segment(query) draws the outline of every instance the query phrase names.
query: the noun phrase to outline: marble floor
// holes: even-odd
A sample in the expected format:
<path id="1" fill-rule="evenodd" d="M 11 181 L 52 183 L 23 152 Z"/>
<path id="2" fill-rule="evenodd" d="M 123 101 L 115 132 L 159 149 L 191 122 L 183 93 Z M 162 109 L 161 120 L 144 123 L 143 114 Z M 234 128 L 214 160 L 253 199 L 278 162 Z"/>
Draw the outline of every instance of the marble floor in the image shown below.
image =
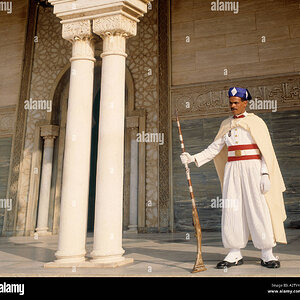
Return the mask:
<path id="1" fill-rule="evenodd" d="M 193 233 L 180 232 L 176 233 L 157 233 L 141 234 L 123 233 L 123 247 L 125 251 L 125 257 L 134 259 L 133 263 L 115 268 L 81 268 L 77 267 L 59 268 L 44 268 L 45 264 L 54 260 L 57 247 L 58 236 L 38 237 L 0 237 L 0 277 L 32 277 L 36 276 L 43 277 L 75 276 L 82 277 L 192 277 L 255 277 L 260 276 L 273 277 L 300 277 L 300 229 L 287 229 L 288 245 L 277 244 L 273 253 L 281 260 L 281 269 L 268 269 L 260 266 L 260 252 L 249 242 L 247 246 L 242 252 L 244 259 L 243 265 L 225 270 L 215 269 L 216 263 L 223 259 L 227 252 L 222 246 L 220 232 L 203 232 L 202 247 L 203 259 L 207 270 L 199 273 L 191 273 L 196 256 L 196 241 Z M 93 236 L 88 234 L 86 247 L 88 258 L 93 246 Z"/>

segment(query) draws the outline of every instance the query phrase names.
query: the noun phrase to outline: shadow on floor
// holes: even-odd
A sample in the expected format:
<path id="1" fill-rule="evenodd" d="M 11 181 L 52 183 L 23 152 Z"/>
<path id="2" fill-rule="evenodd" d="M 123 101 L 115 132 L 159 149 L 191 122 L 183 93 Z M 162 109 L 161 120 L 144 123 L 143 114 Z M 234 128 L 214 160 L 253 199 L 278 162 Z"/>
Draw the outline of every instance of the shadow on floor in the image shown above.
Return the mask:
<path id="1" fill-rule="evenodd" d="M 41 262 L 47 262 L 55 260 L 55 255 L 56 250 L 54 250 L 47 248 L 37 246 L 33 246 L 27 243 L 16 243 L 8 241 L 4 242 L 6 243 L 1 243 L 0 250 L 2 252 L 25 258 L 36 261 Z"/>

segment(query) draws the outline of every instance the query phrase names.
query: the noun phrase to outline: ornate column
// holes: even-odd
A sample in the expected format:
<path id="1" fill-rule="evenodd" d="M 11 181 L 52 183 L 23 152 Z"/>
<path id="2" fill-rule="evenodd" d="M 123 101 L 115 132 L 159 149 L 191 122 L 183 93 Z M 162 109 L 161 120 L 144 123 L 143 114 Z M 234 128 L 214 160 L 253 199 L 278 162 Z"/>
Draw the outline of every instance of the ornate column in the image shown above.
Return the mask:
<path id="1" fill-rule="evenodd" d="M 62 191 L 59 234 L 58 251 L 54 254 L 58 259 L 53 263 L 57 265 L 62 265 L 79 263 L 85 261 L 86 250 L 85 249 L 87 226 L 90 158 L 91 132 L 92 110 L 93 99 L 94 55 L 94 43 L 90 20 L 84 20 L 79 22 L 63 23 L 62 37 L 72 42 L 72 50 L 70 82 L 65 143 L 65 148 L 63 170 Z"/>
<path id="2" fill-rule="evenodd" d="M 43 158 L 42 165 L 42 170 L 39 201 L 38 215 L 38 219 L 36 231 L 38 235 L 48 235 L 52 233 L 48 231 L 48 220 L 49 208 L 51 185 L 52 171 L 53 155 L 54 141 L 57 136 L 59 131 L 59 127 L 54 125 L 45 125 L 41 127 L 41 135 L 44 140 Z"/>
<path id="3" fill-rule="evenodd" d="M 126 42 L 126 38 L 136 35 L 137 22 L 121 14 L 117 14 L 93 20 L 93 31 L 103 39 L 102 67 L 100 105 L 100 113 L 99 136 L 97 169 L 96 190 L 95 224 L 94 229 L 94 247 L 91 254 L 92 258 L 92 263 L 111 264 L 111 263 L 120 264 L 132 262 L 132 259 L 125 260 L 123 256 L 124 251 L 122 247 L 123 186 L 123 165 L 124 147 L 125 97 L 125 62 L 127 55 L 125 52 Z"/>

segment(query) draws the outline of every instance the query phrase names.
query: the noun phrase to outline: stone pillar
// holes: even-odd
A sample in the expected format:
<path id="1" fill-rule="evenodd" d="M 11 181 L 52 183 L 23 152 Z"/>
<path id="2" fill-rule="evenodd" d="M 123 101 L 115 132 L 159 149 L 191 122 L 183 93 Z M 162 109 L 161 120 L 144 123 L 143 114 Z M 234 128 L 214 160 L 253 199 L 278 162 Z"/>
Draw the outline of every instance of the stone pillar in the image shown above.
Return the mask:
<path id="1" fill-rule="evenodd" d="M 130 188 L 129 219 L 128 232 L 138 233 L 138 185 L 139 177 L 138 162 L 139 158 L 137 137 L 139 122 L 139 117 L 136 116 L 126 117 L 126 126 L 129 130 L 130 146 Z"/>
<path id="2" fill-rule="evenodd" d="M 58 126 L 50 125 L 45 125 L 41 127 L 41 136 L 43 137 L 44 141 L 43 159 L 42 166 L 40 191 L 39 198 L 38 219 L 36 231 L 38 235 L 42 236 L 51 234 L 51 232 L 48 232 L 48 221 L 49 207 L 51 186 L 52 170 L 53 157 L 54 139 L 58 136 L 59 128 Z"/>
<path id="3" fill-rule="evenodd" d="M 138 144 L 136 138 L 137 140 L 137 128 L 132 128 L 131 131 L 131 148 L 130 169 L 130 214 L 129 223 L 130 223 L 128 227 L 130 229 L 127 231 L 137 233 L 137 219 L 138 213 L 137 215 L 138 207 Z"/>
<path id="4" fill-rule="evenodd" d="M 128 18 L 123 15 L 114 15 L 93 20 L 93 31 L 102 37 L 103 41 L 102 66 L 100 105 L 100 113 L 99 136 L 97 169 L 96 190 L 95 224 L 94 229 L 94 247 L 91 254 L 92 258 L 92 263 L 103 264 L 121 264 L 134 261 L 131 259 L 126 260 L 123 256 L 124 251 L 122 247 L 123 203 L 123 178 L 124 136 L 125 110 L 125 63 L 127 55 L 125 52 L 126 38 L 136 35 L 136 21 Z"/>
<path id="5" fill-rule="evenodd" d="M 59 234 L 58 250 L 54 255 L 58 258 L 54 263 L 57 265 L 75 264 L 85 261 L 88 206 L 90 156 L 93 91 L 94 64 L 95 60 L 94 55 L 94 43 L 90 19 L 77 22 L 69 23 L 63 23 L 63 37 L 72 43 L 72 50 L 70 80 L 65 144 L 65 148 L 63 170 L 62 191 Z"/>

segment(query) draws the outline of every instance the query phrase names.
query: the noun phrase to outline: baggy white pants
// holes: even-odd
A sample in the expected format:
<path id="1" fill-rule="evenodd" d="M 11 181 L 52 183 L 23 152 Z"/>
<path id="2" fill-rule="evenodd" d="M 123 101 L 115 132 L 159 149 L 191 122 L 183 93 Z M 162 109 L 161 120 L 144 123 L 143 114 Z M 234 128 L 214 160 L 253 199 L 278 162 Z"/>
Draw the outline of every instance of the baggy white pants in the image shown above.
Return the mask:
<path id="1" fill-rule="evenodd" d="M 234 248 L 238 249 L 246 247 L 250 234 L 255 247 L 259 249 L 271 248 L 276 245 L 274 238 L 271 220 L 269 210 L 265 198 L 260 189 L 261 171 L 261 160 L 255 159 L 250 160 L 244 160 L 227 162 L 224 171 L 224 178 L 222 195 L 223 199 L 222 220 L 222 240 L 225 248 Z"/>

